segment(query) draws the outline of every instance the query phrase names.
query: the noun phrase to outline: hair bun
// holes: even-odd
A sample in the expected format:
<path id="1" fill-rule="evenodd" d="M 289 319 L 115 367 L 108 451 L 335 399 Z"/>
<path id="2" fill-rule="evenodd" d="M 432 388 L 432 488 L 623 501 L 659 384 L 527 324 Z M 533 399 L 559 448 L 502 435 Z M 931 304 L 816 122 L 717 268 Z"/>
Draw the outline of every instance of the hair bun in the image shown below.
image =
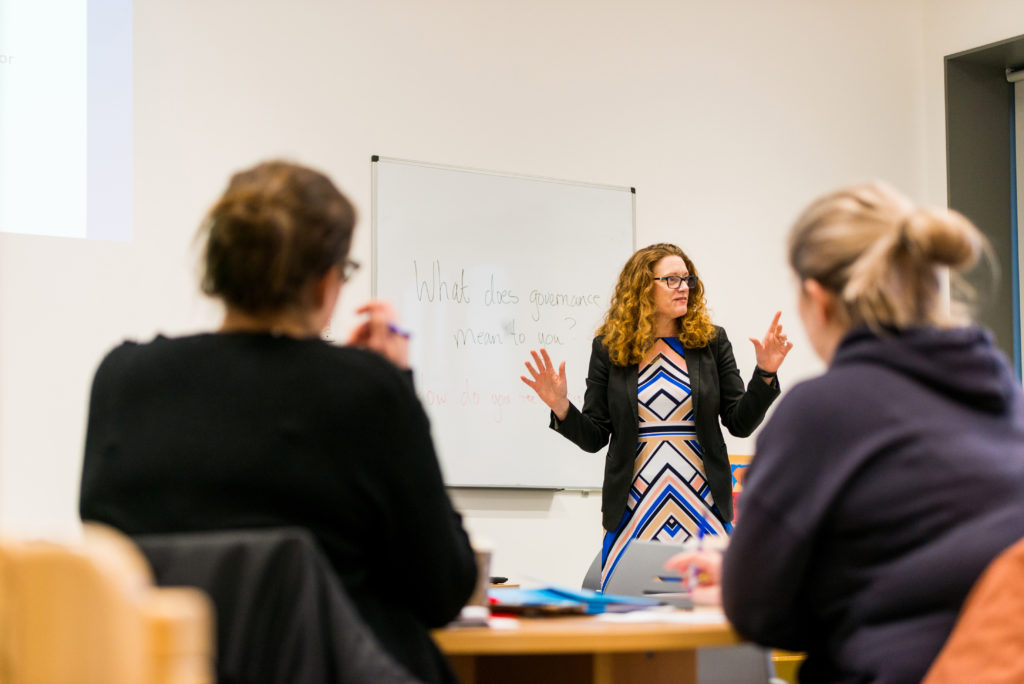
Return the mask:
<path id="1" fill-rule="evenodd" d="M 901 229 L 907 240 L 918 249 L 925 258 L 934 263 L 949 266 L 959 270 L 971 267 L 976 263 L 983 249 L 984 239 L 978 229 L 960 213 L 950 210 L 919 208 L 909 213 L 901 225 Z"/>
<path id="2" fill-rule="evenodd" d="M 280 161 L 269 161 L 235 174 L 221 197 L 209 212 L 201 230 L 206 242 L 201 287 L 204 292 L 221 298 L 230 305 L 249 313 L 256 314 L 307 306 L 308 284 L 321 277 L 333 266 L 340 265 L 348 253 L 356 215 L 352 205 L 324 174 L 310 168 Z"/>

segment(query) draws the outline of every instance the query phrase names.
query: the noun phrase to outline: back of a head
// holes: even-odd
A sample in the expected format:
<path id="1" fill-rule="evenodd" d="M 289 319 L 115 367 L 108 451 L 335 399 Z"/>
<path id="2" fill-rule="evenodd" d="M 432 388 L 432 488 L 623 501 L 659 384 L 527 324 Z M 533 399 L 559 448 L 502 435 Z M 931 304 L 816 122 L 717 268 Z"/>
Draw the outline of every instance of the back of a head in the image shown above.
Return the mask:
<path id="1" fill-rule="evenodd" d="M 943 300 L 942 269 L 947 267 L 953 271 L 967 270 L 976 263 L 986 244 L 981 232 L 962 215 L 952 210 L 920 208 L 890 186 L 878 181 L 837 190 L 813 202 L 796 221 L 790 233 L 788 248 L 790 266 L 801 280 L 814 279 L 838 298 L 841 317 L 848 326 L 894 327 L 899 328 L 927 325 L 943 326 L 955 322 Z"/>
<path id="2" fill-rule="evenodd" d="M 221 298 L 229 306 L 255 315 L 305 308 L 309 286 L 334 266 L 341 266 L 349 253 L 355 220 L 355 209 L 324 173 L 285 161 L 267 161 L 235 174 L 221 197 L 209 211 L 201 229 L 201 238 L 205 240 L 201 286 L 204 293 Z"/>

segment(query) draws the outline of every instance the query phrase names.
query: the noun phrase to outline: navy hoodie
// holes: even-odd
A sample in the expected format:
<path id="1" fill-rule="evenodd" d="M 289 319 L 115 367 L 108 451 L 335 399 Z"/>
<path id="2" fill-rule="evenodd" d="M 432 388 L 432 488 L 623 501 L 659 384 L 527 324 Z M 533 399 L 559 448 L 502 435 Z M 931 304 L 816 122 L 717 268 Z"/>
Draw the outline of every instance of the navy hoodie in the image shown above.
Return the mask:
<path id="1" fill-rule="evenodd" d="M 974 581 L 997 554 L 1024 536 L 1024 407 L 1020 382 L 986 332 L 972 327 L 944 330 L 921 328 L 877 335 L 861 328 L 843 338 L 826 374 L 795 386 L 782 400 L 757 439 L 756 453 L 738 504 L 737 524 L 723 566 L 723 605 L 728 616 L 741 634 L 764 645 L 809 653 L 800 675 L 801 682 L 847 682 L 889 684 L 919 681 L 942 646 Z"/>

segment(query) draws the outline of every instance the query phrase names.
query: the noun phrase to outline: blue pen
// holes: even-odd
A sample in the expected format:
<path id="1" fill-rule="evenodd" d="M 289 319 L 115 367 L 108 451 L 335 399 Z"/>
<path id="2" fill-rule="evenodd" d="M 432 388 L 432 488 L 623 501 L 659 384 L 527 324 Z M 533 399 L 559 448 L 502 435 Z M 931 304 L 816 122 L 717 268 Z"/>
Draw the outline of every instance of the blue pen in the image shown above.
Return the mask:
<path id="1" fill-rule="evenodd" d="M 393 333 L 407 339 L 411 337 L 411 333 L 402 329 L 393 323 L 388 322 L 388 330 Z"/>
<path id="2" fill-rule="evenodd" d="M 695 563 L 691 563 L 689 568 L 688 583 L 688 590 L 691 594 L 699 585 L 699 571 Z M 697 535 L 697 553 L 700 554 L 702 550 L 702 546 L 705 530 L 703 526 L 700 526 Z"/>

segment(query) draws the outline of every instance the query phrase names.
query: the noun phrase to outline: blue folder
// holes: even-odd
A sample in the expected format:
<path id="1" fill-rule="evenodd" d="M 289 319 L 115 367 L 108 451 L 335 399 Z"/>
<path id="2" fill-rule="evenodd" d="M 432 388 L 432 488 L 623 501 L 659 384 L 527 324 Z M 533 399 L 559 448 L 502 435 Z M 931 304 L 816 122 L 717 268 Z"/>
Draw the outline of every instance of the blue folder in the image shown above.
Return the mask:
<path id="1" fill-rule="evenodd" d="M 488 593 L 491 604 L 492 611 L 534 615 L 553 614 L 595 614 L 607 612 L 622 612 L 641 609 L 659 605 L 659 601 L 651 598 L 626 596 L 606 594 L 585 589 L 575 589 L 553 586 L 529 589 L 517 588 L 491 588 Z"/>

